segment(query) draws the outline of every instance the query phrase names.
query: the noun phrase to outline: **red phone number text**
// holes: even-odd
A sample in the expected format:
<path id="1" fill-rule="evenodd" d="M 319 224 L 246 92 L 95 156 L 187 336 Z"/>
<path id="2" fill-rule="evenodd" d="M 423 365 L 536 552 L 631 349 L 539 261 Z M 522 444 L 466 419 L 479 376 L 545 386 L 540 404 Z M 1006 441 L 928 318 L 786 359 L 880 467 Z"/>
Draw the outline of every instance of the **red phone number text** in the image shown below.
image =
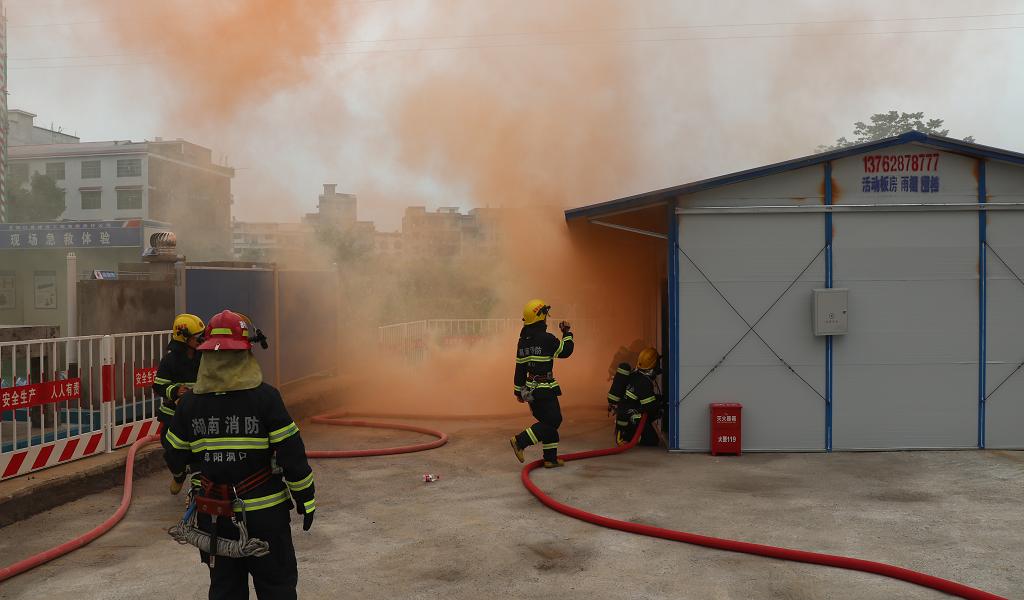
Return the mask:
<path id="1" fill-rule="evenodd" d="M 867 155 L 863 157 L 864 173 L 918 171 L 938 171 L 939 153 L 930 153 L 928 154 L 888 155 Z"/>

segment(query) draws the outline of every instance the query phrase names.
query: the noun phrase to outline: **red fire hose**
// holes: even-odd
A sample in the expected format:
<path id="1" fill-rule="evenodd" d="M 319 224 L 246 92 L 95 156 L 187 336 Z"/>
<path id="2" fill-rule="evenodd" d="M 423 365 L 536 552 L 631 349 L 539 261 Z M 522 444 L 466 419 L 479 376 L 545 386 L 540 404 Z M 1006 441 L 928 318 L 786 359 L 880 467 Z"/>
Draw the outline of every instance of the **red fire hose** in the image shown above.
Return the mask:
<path id="1" fill-rule="evenodd" d="M 643 535 L 725 550 L 787 560 L 861 571 L 898 579 L 971 600 L 1007 600 L 1006 598 L 952 581 L 883 563 L 853 558 L 712 537 L 613 519 L 585 511 L 556 501 L 540 489 L 530 478 L 530 472 L 539 467 L 542 462 L 538 460 L 525 465 L 521 472 L 521 479 L 525 487 L 545 505 L 568 516 L 605 527 Z M 622 453 L 636 446 L 646 421 L 646 415 L 641 422 L 632 440 L 624 446 L 573 453 L 561 456 L 565 461 L 570 461 Z"/>
<path id="2" fill-rule="evenodd" d="M 319 424 L 393 429 L 421 433 L 434 436 L 438 439 L 432 441 L 416 444 L 386 448 L 357 450 L 307 450 L 306 455 L 311 458 L 344 458 L 377 456 L 416 452 L 432 449 L 447 443 L 449 437 L 446 433 L 433 429 L 406 424 L 346 419 L 340 418 L 348 413 L 342 412 L 336 412 L 313 417 L 311 422 Z"/>
<path id="3" fill-rule="evenodd" d="M 121 502 L 116 512 L 98 526 L 82 535 L 67 542 L 8 566 L 0 569 L 0 582 L 8 579 L 80 548 L 106 533 L 124 517 L 131 503 L 133 483 L 134 460 L 138 450 L 145 445 L 159 440 L 159 435 L 150 435 L 136 441 L 130 448 L 126 459 L 124 491 Z M 443 432 L 427 428 L 403 424 L 340 419 L 341 413 L 331 413 L 314 417 L 311 422 L 332 425 L 339 425 L 393 429 L 416 432 L 434 436 L 438 439 L 425 443 L 377 449 L 329 451 L 307 451 L 306 455 L 311 458 L 341 458 L 374 456 L 415 452 L 439 447 L 448 441 L 448 436 Z"/>
<path id="4" fill-rule="evenodd" d="M 8 566 L 0 569 L 0 581 L 3 581 L 71 552 L 91 542 L 107 532 L 123 518 L 127 511 L 131 501 L 133 482 L 134 459 L 139 448 L 150 442 L 159 441 L 159 435 L 149 435 L 138 440 L 130 447 L 126 460 L 124 489 L 121 502 L 116 512 L 98 526 L 82 535 L 67 542 Z"/>

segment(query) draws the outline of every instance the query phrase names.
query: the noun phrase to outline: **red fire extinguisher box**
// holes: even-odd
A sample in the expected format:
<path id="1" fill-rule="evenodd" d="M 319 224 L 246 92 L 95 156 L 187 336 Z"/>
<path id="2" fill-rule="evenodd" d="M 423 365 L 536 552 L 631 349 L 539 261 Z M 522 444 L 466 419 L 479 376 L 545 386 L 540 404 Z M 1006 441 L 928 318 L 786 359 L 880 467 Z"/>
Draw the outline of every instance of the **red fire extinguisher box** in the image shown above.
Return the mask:
<path id="1" fill-rule="evenodd" d="M 710 424 L 711 438 L 710 451 L 713 456 L 720 454 L 733 454 L 740 455 L 742 447 L 741 432 L 741 417 L 742 405 L 738 403 L 711 403 L 710 408 Z"/>

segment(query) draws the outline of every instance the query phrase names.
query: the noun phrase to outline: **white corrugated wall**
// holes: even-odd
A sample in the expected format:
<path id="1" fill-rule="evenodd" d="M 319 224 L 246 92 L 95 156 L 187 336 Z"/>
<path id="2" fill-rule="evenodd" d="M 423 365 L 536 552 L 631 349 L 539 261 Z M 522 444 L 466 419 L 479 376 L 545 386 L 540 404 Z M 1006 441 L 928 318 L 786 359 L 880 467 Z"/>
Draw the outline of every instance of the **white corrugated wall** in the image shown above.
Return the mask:
<path id="1" fill-rule="evenodd" d="M 833 286 L 850 288 L 849 334 L 833 337 L 832 445 L 833 449 L 971 448 L 979 444 L 979 299 L 979 219 L 977 210 L 947 210 L 949 205 L 978 203 L 978 163 L 975 159 L 910 143 L 870 153 L 879 157 L 935 155 L 936 165 L 925 169 L 923 160 L 875 172 L 860 154 L 831 163 L 835 205 L 926 204 L 925 208 L 890 211 L 855 209 L 833 214 Z M 794 211 L 692 214 L 699 207 L 803 206 L 824 204 L 826 167 L 817 165 L 684 196 L 680 202 L 680 301 L 680 448 L 701 451 L 708 449 L 708 403 L 737 402 L 744 404 L 744 450 L 822 450 L 826 448 L 826 381 L 825 338 L 812 335 L 811 289 L 825 287 L 825 214 Z M 988 393 L 1024 360 L 1024 287 L 999 260 L 988 254 L 986 389 Z M 1024 447 L 1024 372 L 1022 368 L 988 400 L 984 427 L 987 447 Z M 1005 210 L 988 213 L 989 244 L 1020 276 L 1024 273 L 1024 211 Z M 990 202 L 1024 202 L 1024 167 L 999 163 L 986 164 L 986 183 Z M 778 299 L 756 330 L 765 341 L 750 333 L 730 352 L 747 330 Z M 780 295 L 809 263 L 810 267 L 780 300 Z M 919 185 L 928 176 L 928 191 Z"/>

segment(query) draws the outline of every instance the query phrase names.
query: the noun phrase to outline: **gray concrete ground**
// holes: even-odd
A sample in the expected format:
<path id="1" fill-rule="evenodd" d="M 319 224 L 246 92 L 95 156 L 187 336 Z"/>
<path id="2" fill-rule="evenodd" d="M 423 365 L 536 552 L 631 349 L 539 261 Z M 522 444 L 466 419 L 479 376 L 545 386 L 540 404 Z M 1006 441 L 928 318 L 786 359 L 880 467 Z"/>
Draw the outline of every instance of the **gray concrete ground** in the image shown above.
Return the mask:
<path id="1" fill-rule="evenodd" d="M 718 551 L 608 530 L 565 517 L 542 506 L 523 487 L 506 438 L 529 420 L 432 421 L 452 435 L 449 445 L 429 452 L 387 457 L 314 461 L 320 506 L 314 529 L 306 534 L 292 521 L 300 565 L 300 598 L 444 598 L 448 600 L 492 598 L 796 599 L 943 598 L 942 594 L 876 576 Z M 1022 485 L 1024 453 L 974 451 L 899 453 L 767 454 L 722 457 L 670 454 L 642 447 L 623 455 L 570 463 L 565 469 L 536 472 L 535 480 L 558 499 L 608 516 L 700 533 L 889 562 L 966 583 L 1011 598 L 1024 598 Z M 181 500 L 166 493 L 167 478 L 162 474 L 141 478 L 131 512 L 113 532 L 81 550 L 0 585 L 0 598 L 83 599 L 204 598 L 208 577 L 193 548 L 175 545 L 163 530 L 180 516 Z M 120 499 L 120 489 L 109 489 L 0 529 L 0 555 L 6 564 L 77 535 L 104 519 Z M 302 432 L 310 448 L 354 448 L 421 440 L 418 434 L 305 425 Z M 564 451 L 606 446 L 610 436 L 605 417 L 570 410 L 562 430 Z M 425 472 L 440 474 L 439 482 L 423 483 Z"/>

